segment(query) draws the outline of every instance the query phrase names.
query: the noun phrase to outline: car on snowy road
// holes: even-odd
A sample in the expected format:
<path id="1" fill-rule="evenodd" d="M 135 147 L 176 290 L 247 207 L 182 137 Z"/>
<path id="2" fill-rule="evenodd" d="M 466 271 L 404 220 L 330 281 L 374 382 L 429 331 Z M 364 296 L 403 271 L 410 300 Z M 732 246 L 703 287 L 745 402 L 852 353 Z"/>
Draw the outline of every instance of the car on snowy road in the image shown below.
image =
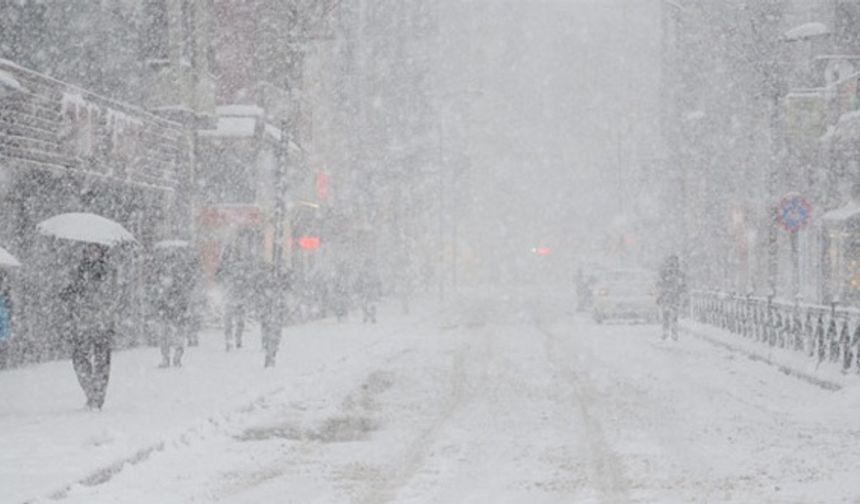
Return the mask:
<path id="1" fill-rule="evenodd" d="M 593 287 L 592 300 L 592 316 L 597 323 L 612 320 L 632 321 L 653 323 L 659 320 L 659 313 L 656 301 L 656 274 L 646 269 L 632 268 L 615 268 L 600 272 Z"/>

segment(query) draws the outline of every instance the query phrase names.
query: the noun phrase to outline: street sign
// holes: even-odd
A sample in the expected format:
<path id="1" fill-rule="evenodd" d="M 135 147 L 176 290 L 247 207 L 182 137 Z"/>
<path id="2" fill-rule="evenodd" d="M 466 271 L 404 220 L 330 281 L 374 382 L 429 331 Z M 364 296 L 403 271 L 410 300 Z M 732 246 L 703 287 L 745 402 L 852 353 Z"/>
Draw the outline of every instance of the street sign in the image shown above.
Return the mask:
<path id="1" fill-rule="evenodd" d="M 776 219 L 779 224 L 790 233 L 795 233 L 808 224 L 812 212 L 812 208 L 808 201 L 801 195 L 797 193 L 789 193 L 783 197 L 777 206 L 776 211 Z"/>

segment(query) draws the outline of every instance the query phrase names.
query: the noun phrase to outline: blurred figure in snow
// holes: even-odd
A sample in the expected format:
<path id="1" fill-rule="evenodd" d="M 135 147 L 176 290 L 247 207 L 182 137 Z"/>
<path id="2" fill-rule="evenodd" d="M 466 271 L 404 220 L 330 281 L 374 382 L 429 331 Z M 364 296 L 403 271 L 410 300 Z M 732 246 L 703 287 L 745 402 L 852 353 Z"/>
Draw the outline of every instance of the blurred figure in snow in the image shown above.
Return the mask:
<path id="1" fill-rule="evenodd" d="M 595 281 L 594 276 L 585 276 L 580 268 L 577 273 L 576 281 L 577 293 L 577 311 L 582 312 L 590 309 L 592 303 L 593 289 Z"/>
<path id="2" fill-rule="evenodd" d="M 71 319 L 72 360 L 75 372 L 87 398 L 86 406 L 91 409 L 102 408 L 105 398 L 110 372 L 111 349 L 115 328 L 116 297 L 113 291 L 112 273 L 107 262 L 107 247 L 89 243 L 84 249 L 82 258 L 69 285 L 61 292 L 61 299 L 66 303 Z"/>
<path id="3" fill-rule="evenodd" d="M 376 304 L 379 298 L 381 288 L 379 278 L 376 269 L 370 261 L 367 261 L 356 279 L 355 291 L 362 310 L 363 319 L 363 323 L 376 323 L 377 319 L 376 315 L 377 311 Z"/>
<path id="4" fill-rule="evenodd" d="M 259 318 L 261 327 L 262 344 L 265 354 L 264 367 L 274 367 L 281 340 L 283 328 L 287 318 L 287 293 L 290 287 L 286 273 L 279 272 L 274 265 L 263 262 L 258 270 L 258 277 L 255 283 L 257 299 L 255 303 Z"/>
<path id="5" fill-rule="evenodd" d="M 662 337 L 664 341 L 670 334 L 674 340 L 678 340 L 678 318 L 682 299 L 686 291 L 686 279 L 680 268 L 679 260 L 677 255 L 670 255 L 666 259 L 660 269 L 657 287 L 658 292 L 657 303 L 660 309 L 663 327 Z"/>
<path id="6" fill-rule="evenodd" d="M 330 306 L 338 322 L 342 322 L 347 319 L 350 303 L 349 281 L 350 275 L 348 267 L 345 262 L 340 262 L 336 268 L 331 280 L 331 285 L 329 291 Z"/>
<path id="7" fill-rule="evenodd" d="M 242 348 L 247 299 L 251 288 L 249 277 L 251 273 L 248 261 L 240 255 L 239 246 L 235 244 L 228 248 L 222 258 L 217 274 L 218 279 L 224 291 L 224 323 L 225 345 L 227 351 L 231 351 L 234 345 L 237 349 Z"/>
<path id="8" fill-rule="evenodd" d="M 158 323 L 159 341 L 162 357 L 162 361 L 159 367 L 181 366 L 185 343 L 192 328 L 192 297 L 196 288 L 196 263 L 193 259 L 193 249 L 186 244 L 179 246 L 168 246 L 155 249 L 155 284 L 153 290 L 154 315 Z"/>

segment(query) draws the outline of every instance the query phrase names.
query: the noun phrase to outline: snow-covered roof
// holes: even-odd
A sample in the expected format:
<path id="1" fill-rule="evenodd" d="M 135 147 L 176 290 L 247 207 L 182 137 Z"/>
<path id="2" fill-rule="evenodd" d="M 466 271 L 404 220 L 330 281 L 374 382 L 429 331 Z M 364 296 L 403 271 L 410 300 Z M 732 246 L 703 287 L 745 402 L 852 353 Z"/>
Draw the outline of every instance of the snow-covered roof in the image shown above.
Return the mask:
<path id="1" fill-rule="evenodd" d="M 785 40 L 794 41 L 827 35 L 831 32 L 824 23 L 818 22 L 809 22 L 797 26 L 785 32 L 784 35 Z"/>
<path id="2" fill-rule="evenodd" d="M 217 115 L 222 116 L 257 117 L 262 117 L 265 115 L 265 111 L 261 107 L 254 105 L 239 105 L 235 104 L 215 107 Z"/>
<path id="3" fill-rule="evenodd" d="M 860 215 L 860 204 L 853 200 L 844 206 L 830 211 L 821 216 L 823 221 L 832 222 L 840 222 L 845 221 L 854 217 Z"/>
<path id="4" fill-rule="evenodd" d="M 273 138 L 278 141 L 281 141 L 282 137 L 282 133 L 281 129 L 267 123 L 264 128 L 266 134 L 270 135 Z M 303 149 L 291 139 L 290 144 L 290 154 L 297 155 L 303 154 Z"/>
<path id="5" fill-rule="evenodd" d="M 15 91 L 24 91 L 23 87 L 17 79 L 10 73 L 0 69 L 0 87 L 3 87 L 11 89 Z"/>
<path id="6" fill-rule="evenodd" d="M 216 129 L 199 130 L 199 135 L 207 137 L 227 137 L 240 138 L 251 137 L 254 135 L 257 121 L 255 117 L 233 117 L 230 116 L 218 118 Z"/>

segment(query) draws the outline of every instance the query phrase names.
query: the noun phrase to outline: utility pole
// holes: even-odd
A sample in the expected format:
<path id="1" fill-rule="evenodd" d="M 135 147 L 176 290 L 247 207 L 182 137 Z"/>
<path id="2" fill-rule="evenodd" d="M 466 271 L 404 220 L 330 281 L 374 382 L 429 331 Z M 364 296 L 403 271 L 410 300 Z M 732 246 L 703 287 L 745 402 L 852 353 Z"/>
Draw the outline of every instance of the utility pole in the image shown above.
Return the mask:
<path id="1" fill-rule="evenodd" d="M 274 234 L 273 261 L 275 265 L 275 270 L 279 275 L 284 269 L 284 240 L 286 232 L 288 181 L 291 167 L 290 146 L 294 138 L 298 138 L 299 119 L 301 112 L 301 96 L 305 51 L 304 45 L 310 41 L 331 39 L 331 36 L 310 33 L 312 21 L 320 21 L 331 13 L 341 4 L 343 0 L 333 0 L 324 5 L 319 18 L 314 20 L 302 19 L 296 1 L 288 5 L 288 24 L 283 48 L 287 55 L 287 64 L 284 77 L 284 88 L 288 105 L 285 109 L 285 116 L 280 122 L 281 136 L 274 176 L 275 182 Z"/>

